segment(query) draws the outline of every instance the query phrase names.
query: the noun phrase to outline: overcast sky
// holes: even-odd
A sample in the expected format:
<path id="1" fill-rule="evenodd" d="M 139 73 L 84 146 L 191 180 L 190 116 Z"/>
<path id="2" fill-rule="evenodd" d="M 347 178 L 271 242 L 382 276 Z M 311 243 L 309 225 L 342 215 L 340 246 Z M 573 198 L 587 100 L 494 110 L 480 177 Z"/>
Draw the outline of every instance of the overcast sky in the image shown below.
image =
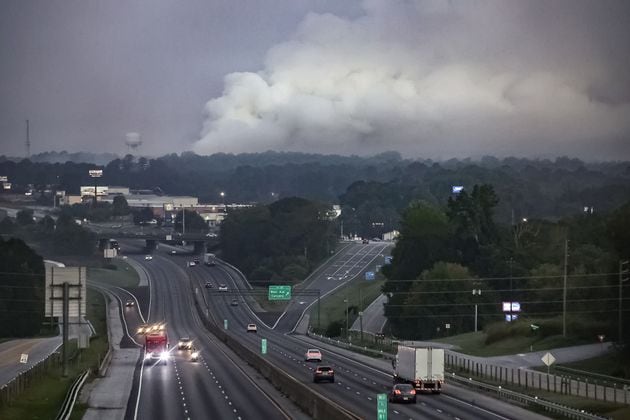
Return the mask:
<path id="1" fill-rule="evenodd" d="M 31 153 L 60 150 L 126 153 L 125 138 L 143 140 L 138 153 L 154 156 L 191 150 L 200 154 L 254 152 L 269 150 L 368 155 L 396 149 L 406 157 L 443 158 L 491 155 L 535 157 L 573 156 L 589 160 L 630 159 L 630 1 L 622 0 L 464 0 L 460 1 L 380 0 L 121 0 L 0 0 L 0 155 L 25 156 L 25 119 L 31 122 Z"/>

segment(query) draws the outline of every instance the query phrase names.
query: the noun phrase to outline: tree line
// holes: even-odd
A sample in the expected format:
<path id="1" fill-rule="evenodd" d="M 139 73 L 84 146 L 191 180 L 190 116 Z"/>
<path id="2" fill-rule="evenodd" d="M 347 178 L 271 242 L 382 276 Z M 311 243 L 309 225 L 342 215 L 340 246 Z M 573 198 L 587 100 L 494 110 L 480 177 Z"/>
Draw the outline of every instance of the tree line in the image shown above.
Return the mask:
<path id="1" fill-rule="evenodd" d="M 387 279 L 383 290 L 389 297 L 385 312 L 393 333 L 398 337 L 421 339 L 473 331 L 477 304 L 479 327 L 488 327 L 497 322 L 504 322 L 505 315 L 516 315 L 526 322 L 528 328 L 531 323 L 542 324 L 536 334 L 550 335 L 561 334 L 566 327 L 571 335 L 592 341 L 600 334 L 622 341 L 630 339 L 630 328 L 624 329 L 624 337 L 618 337 L 617 326 L 618 302 L 619 261 L 630 259 L 630 202 L 607 214 L 586 212 L 554 221 L 534 218 L 522 218 L 510 223 L 497 223 L 494 213 L 500 201 L 492 186 L 483 183 L 449 198 L 443 206 L 416 200 L 402 212 L 400 227 L 400 236 L 392 253 L 392 263 L 382 268 Z M 520 302 L 519 312 L 503 312 L 502 302 Z M 567 285 L 566 304 L 568 320 L 563 326 L 565 272 Z M 626 324 L 630 320 L 627 309 L 623 314 Z"/>

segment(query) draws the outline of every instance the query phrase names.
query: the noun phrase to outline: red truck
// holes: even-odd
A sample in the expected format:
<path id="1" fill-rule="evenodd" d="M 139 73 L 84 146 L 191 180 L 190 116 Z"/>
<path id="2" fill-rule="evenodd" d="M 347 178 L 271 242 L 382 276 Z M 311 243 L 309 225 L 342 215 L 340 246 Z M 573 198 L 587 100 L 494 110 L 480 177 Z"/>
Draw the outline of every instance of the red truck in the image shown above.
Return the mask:
<path id="1" fill-rule="evenodd" d="M 159 331 L 161 332 L 152 333 L 145 335 L 145 361 L 149 360 L 166 364 L 169 358 L 169 345 L 167 335 L 165 331 Z"/>

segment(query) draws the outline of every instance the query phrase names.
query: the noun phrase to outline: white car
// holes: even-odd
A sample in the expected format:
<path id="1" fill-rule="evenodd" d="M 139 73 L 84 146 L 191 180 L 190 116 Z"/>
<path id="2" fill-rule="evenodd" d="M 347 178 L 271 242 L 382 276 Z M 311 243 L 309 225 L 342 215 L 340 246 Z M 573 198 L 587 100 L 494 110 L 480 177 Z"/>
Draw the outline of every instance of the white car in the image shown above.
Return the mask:
<path id="1" fill-rule="evenodd" d="M 218 288 L 218 291 L 225 292 L 229 291 L 228 290 L 228 287 L 224 284 L 220 284 Z"/>
<path id="2" fill-rule="evenodd" d="M 305 355 L 305 360 L 306 362 L 310 361 L 314 361 L 321 362 L 322 358 L 322 357 L 321 353 L 319 349 L 308 349 Z"/>
<path id="3" fill-rule="evenodd" d="M 256 324 L 248 324 L 247 327 L 246 331 L 249 333 L 250 332 L 257 333 L 257 328 Z"/>
<path id="4" fill-rule="evenodd" d="M 214 238 L 216 238 L 219 236 L 215 233 L 212 232 L 208 233 L 207 232 L 206 237 Z"/>
<path id="5" fill-rule="evenodd" d="M 151 260 L 153 259 L 152 255 L 145 255 L 145 260 Z"/>

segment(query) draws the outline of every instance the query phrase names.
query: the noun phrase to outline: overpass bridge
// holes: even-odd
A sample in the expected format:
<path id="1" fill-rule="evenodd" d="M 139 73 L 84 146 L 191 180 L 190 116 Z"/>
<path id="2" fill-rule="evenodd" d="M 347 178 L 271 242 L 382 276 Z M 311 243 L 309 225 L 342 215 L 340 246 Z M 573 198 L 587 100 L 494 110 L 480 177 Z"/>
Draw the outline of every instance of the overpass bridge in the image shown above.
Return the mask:
<path id="1" fill-rule="evenodd" d="M 96 234 L 101 248 L 105 248 L 109 247 L 108 239 L 130 239 L 145 240 L 147 252 L 151 252 L 155 249 L 158 242 L 173 243 L 179 243 L 184 242 L 193 244 L 195 253 L 202 253 L 208 250 L 217 248 L 219 244 L 218 238 L 210 236 L 204 232 L 187 232 L 183 233 L 174 231 L 170 228 L 138 226 L 134 225 L 128 225 L 124 226 L 120 225 L 100 224 L 87 224 L 83 226 Z"/>

